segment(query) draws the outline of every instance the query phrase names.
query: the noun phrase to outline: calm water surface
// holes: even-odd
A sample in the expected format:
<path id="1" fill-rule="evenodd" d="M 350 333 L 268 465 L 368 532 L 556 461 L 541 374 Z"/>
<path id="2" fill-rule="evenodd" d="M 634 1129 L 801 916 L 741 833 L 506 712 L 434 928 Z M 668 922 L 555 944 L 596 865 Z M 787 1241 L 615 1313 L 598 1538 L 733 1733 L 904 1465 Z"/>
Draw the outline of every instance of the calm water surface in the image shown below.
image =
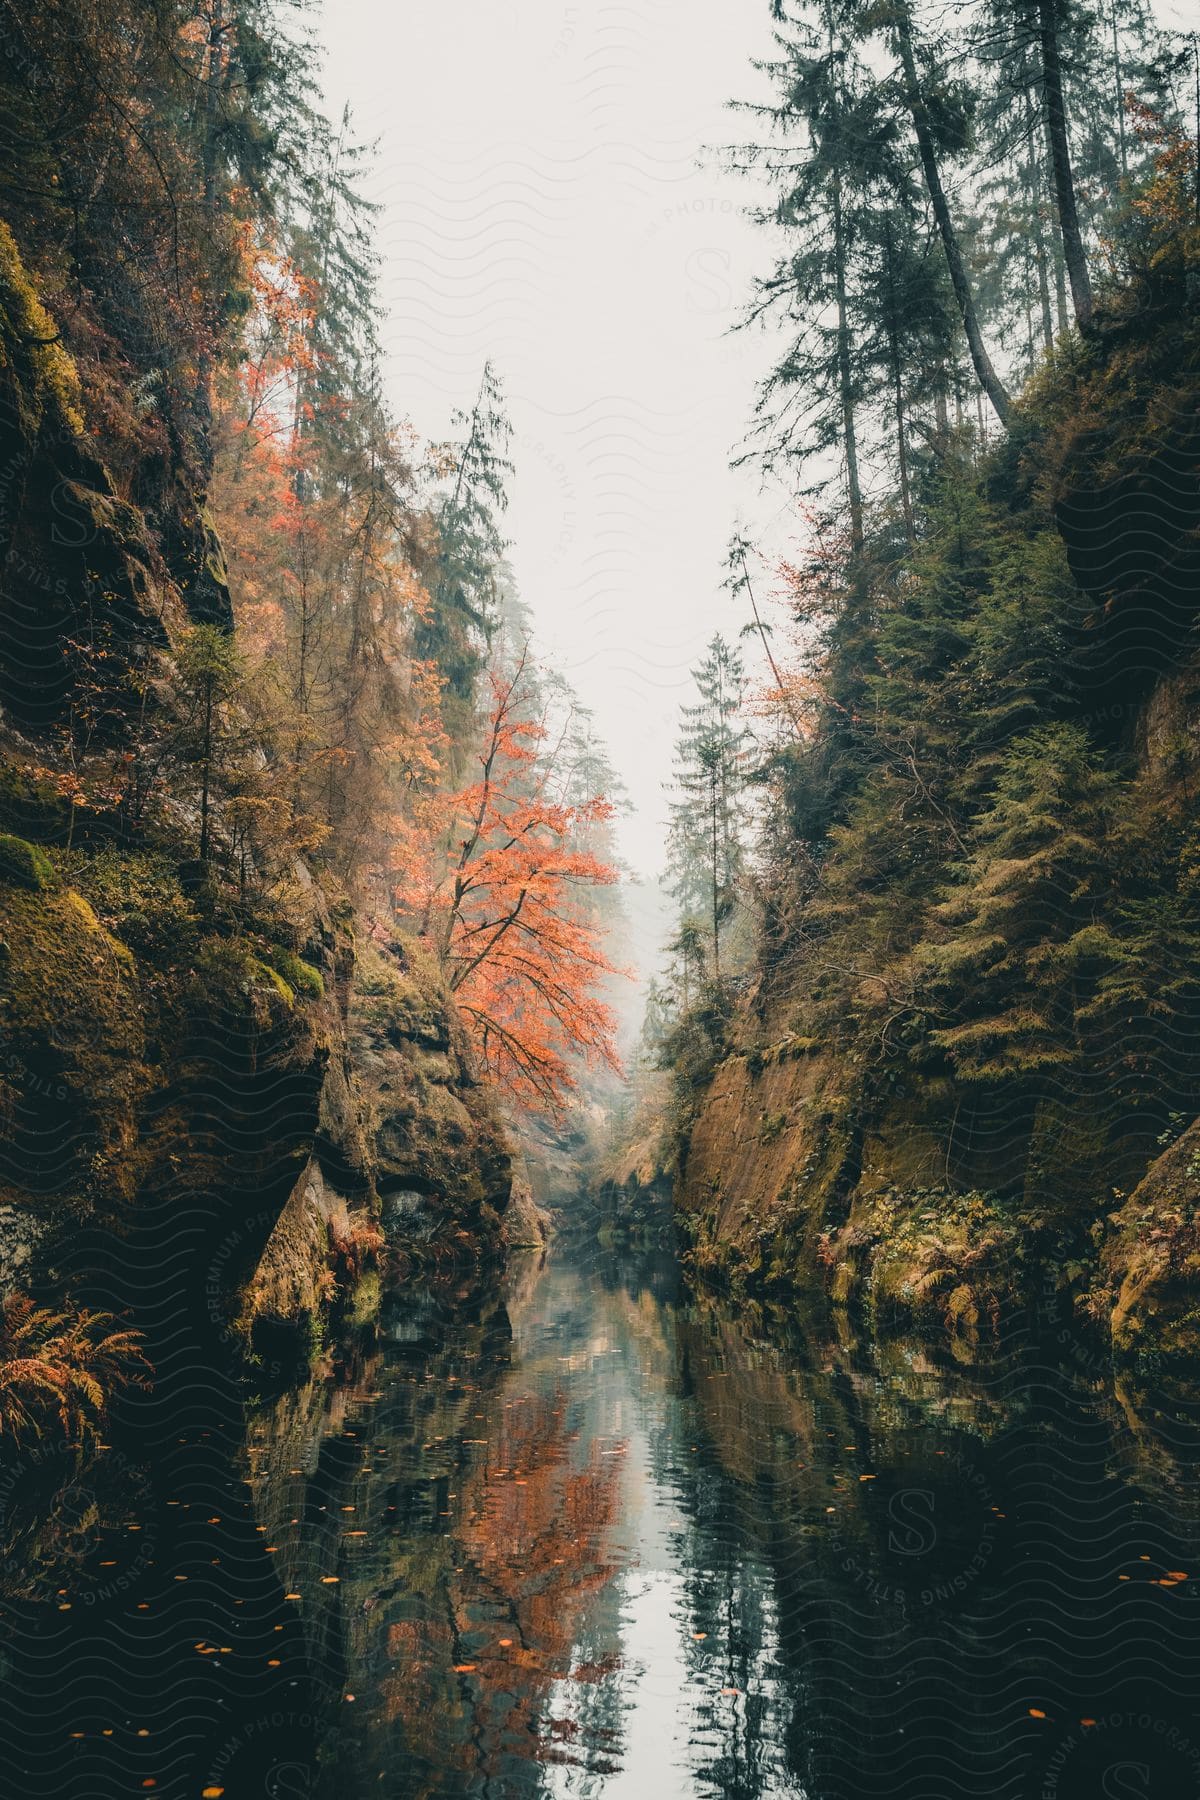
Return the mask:
<path id="1" fill-rule="evenodd" d="M 384 1341 L 346 1379 L 317 1381 L 216 1427 L 192 1404 L 185 1432 L 163 1429 L 152 1457 L 116 1441 L 96 1473 L 65 1483 L 51 1444 L 0 1482 L 7 1629 L 1 1718 L 12 1794 L 416 1797 L 593 1797 L 599 1800 L 1012 1796 L 1012 1800 L 1200 1796 L 1200 1416 L 1190 1394 L 1116 1383 L 1085 1355 L 1020 1346 L 998 1363 L 966 1366 L 910 1343 L 877 1346 L 804 1334 L 795 1320 L 682 1290 L 669 1254 L 570 1250 L 518 1262 L 501 1292 L 479 1299 L 407 1296 L 390 1304 Z"/>

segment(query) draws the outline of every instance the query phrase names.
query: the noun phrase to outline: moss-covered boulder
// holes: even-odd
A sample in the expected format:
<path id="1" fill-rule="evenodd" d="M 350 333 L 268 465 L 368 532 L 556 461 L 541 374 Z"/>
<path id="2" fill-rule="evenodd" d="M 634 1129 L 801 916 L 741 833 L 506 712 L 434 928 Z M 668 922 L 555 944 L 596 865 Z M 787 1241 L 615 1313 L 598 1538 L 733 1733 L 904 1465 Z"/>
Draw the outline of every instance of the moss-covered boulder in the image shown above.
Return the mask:
<path id="1" fill-rule="evenodd" d="M 4 1148 L 0 1156 L 0 1179 L 8 1193 L 82 1201 L 103 1194 L 112 1202 L 130 1199 L 138 1181 L 137 1110 L 153 1080 L 146 1063 L 145 1019 L 140 979 L 132 953 L 104 927 L 88 900 L 73 887 L 0 885 L 0 933 L 6 949 L 0 960 L 0 1028 L 3 1032 Z"/>
<path id="2" fill-rule="evenodd" d="M 54 870 L 48 857 L 38 846 L 12 834 L 0 833 L 0 882 L 36 891 L 46 891 L 58 885 Z"/>

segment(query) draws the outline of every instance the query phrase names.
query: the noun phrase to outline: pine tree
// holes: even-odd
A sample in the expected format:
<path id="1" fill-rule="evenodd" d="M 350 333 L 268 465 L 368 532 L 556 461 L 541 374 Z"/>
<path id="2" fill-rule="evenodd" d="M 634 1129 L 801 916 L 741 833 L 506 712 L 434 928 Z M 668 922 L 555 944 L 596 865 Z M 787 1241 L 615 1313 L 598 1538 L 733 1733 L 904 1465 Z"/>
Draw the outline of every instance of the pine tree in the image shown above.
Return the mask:
<path id="1" fill-rule="evenodd" d="M 435 661 L 447 680 L 448 724 L 453 735 L 462 737 L 476 682 L 483 668 L 487 644 L 498 619 L 498 567 L 505 547 L 498 521 L 507 505 L 505 482 L 513 467 L 506 454 L 511 434 L 499 378 L 490 362 L 485 365 L 471 412 L 457 412 L 454 419 L 462 434 L 447 454 L 446 487 L 432 509 L 438 548 L 431 584 L 431 606 L 416 635 L 417 655 Z"/>
<path id="2" fill-rule="evenodd" d="M 743 107 L 782 138 L 783 146 L 742 145 L 732 153 L 736 168 L 765 168 L 778 192 L 773 208 L 756 216 L 774 232 L 782 227 L 793 246 L 760 283 L 746 323 L 756 323 L 782 315 L 790 336 L 786 351 L 765 382 L 757 405 L 759 455 L 768 470 L 793 457 L 803 467 L 835 445 L 842 451 L 852 547 L 860 552 L 865 536 L 863 484 L 859 451 L 859 409 L 864 388 L 851 274 L 859 236 L 863 164 L 878 123 L 864 103 L 865 78 L 849 44 L 838 34 L 836 0 L 823 0 L 807 14 L 800 14 L 775 36 L 780 58 L 767 66 L 780 96 L 773 105 Z"/>
<path id="3" fill-rule="evenodd" d="M 898 54 L 901 68 L 901 95 L 913 126 L 926 186 L 969 351 L 978 381 L 1002 423 L 1007 422 L 1010 404 L 1007 390 L 994 368 L 985 343 L 972 283 L 945 189 L 942 171 L 945 156 L 960 154 L 969 141 L 969 108 L 964 90 L 950 82 L 944 62 L 928 46 L 918 41 L 909 0 L 899 0 L 887 10 L 889 34 Z"/>
<path id="4" fill-rule="evenodd" d="M 691 671 L 700 701 L 683 709 L 680 735 L 676 743 L 675 785 L 680 797 L 672 806 L 668 839 L 669 885 L 685 924 L 702 924 L 708 935 L 713 977 L 720 978 L 721 931 L 733 912 L 745 859 L 745 831 L 743 801 L 747 779 L 749 734 L 738 720 L 746 681 L 740 655 L 717 633 L 711 641 L 706 657 Z"/>
<path id="5" fill-rule="evenodd" d="M 1005 755 L 992 801 L 974 826 L 974 848 L 962 868 L 962 885 L 938 910 L 948 940 L 924 952 L 933 990 L 942 1008 L 960 1016 L 932 1034 L 962 1080 L 1043 1085 L 1051 1074 L 1077 1065 L 1079 1048 L 1076 1032 L 1078 950 L 1107 907 L 1112 875 L 1107 848 L 1115 785 L 1079 726 L 1060 724 L 1038 728 L 1014 741 Z"/>

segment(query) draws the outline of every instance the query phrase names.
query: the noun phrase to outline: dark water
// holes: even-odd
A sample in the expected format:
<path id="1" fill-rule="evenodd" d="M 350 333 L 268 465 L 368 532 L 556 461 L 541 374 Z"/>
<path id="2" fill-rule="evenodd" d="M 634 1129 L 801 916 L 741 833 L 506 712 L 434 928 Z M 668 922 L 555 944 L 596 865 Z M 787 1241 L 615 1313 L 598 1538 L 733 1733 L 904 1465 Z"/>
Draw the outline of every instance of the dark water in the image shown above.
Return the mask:
<path id="1" fill-rule="evenodd" d="M 5 1636 L 0 1787 L 11 1794 L 422 1797 L 596 1796 L 598 1800 L 1011 1796 L 1015 1800 L 1200 1796 L 1200 1414 L 1189 1396 L 1115 1382 L 1084 1353 L 1020 1344 L 991 1365 L 959 1365 L 917 1345 L 840 1342 L 738 1304 L 683 1292 L 669 1255 L 595 1251 L 526 1259 L 494 1296 L 409 1298 L 390 1307 L 386 1340 L 351 1372 L 253 1406 L 245 1425 L 206 1423 L 193 1398 L 183 1429 L 114 1442 L 94 1472 L 74 1476 L 53 1442 L 10 1462 L 0 1481 Z"/>

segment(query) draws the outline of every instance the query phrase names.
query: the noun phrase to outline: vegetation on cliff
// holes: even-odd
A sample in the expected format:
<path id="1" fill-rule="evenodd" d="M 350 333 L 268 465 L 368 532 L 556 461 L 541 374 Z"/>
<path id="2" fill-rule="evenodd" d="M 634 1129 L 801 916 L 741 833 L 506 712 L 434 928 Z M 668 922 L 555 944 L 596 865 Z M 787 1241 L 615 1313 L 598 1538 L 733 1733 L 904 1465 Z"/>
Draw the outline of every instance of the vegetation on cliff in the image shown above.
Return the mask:
<path id="1" fill-rule="evenodd" d="M 591 889 L 610 882 L 603 797 L 580 761 L 573 695 L 559 682 L 553 722 L 530 650 L 505 638 L 502 518 L 509 434 L 499 377 L 488 367 L 445 444 L 424 444 L 392 411 L 382 383 L 372 210 L 358 193 L 365 157 L 349 119 L 327 121 L 316 100 L 316 45 L 272 0 L 124 0 L 115 8 L 59 0 L 33 15 L 6 14 L 0 88 L 13 129 L 0 207 L 0 950 L 3 1016 L 2 1286 L 93 1287 L 118 1243 L 193 1221 L 205 1254 L 223 1255 L 218 1312 L 229 1331 L 319 1333 L 379 1259 L 385 1215 L 431 1258 L 494 1249 L 511 1176 L 502 1110 L 517 1101 L 560 1107 L 583 1060 L 612 1060 L 612 1023 L 599 989 L 611 974 Z M 100 1232 L 70 1264 L 67 1222 Z M 463 816 L 477 822 L 465 862 L 458 849 Z"/>
<path id="2" fill-rule="evenodd" d="M 969 1332 L 1013 1300 L 1043 1267 L 1103 1320 L 1133 1236 L 1116 1208 L 1200 1108 L 1200 894 L 1196 886 L 1196 401 L 1199 390 L 1197 148 L 1185 118 L 1187 58 L 1137 8 L 1117 9 L 1111 39 L 1085 8 L 1011 6 L 933 38 L 910 8 L 823 3 L 780 16 L 770 143 L 739 152 L 776 190 L 766 218 L 787 246 L 754 309 L 794 333 L 762 396 L 762 455 L 808 496 L 798 552 L 761 578 L 734 544 L 752 632 L 773 612 L 772 689 L 759 700 L 773 739 L 756 769 L 765 826 L 741 896 L 760 922 L 758 950 L 718 971 L 716 916 L 700 998 L 677 977 L 661 1053 L 677 1067 L 682 1214 L 698 1264 L 764 1283 L 824 1279 L 836 1295 Z M 1138 1307 L 1177 1323 L 1180 1273 L 1142 1256 Z M 1200 1195 L 1191 1173 L 1171 1187 L 1178 1220 L 1168 1226 L 1149 1197 L 1142 1226 L 1182 1244 Z M 1072 66 L 1065 113 L 1057 61 Z"/>

